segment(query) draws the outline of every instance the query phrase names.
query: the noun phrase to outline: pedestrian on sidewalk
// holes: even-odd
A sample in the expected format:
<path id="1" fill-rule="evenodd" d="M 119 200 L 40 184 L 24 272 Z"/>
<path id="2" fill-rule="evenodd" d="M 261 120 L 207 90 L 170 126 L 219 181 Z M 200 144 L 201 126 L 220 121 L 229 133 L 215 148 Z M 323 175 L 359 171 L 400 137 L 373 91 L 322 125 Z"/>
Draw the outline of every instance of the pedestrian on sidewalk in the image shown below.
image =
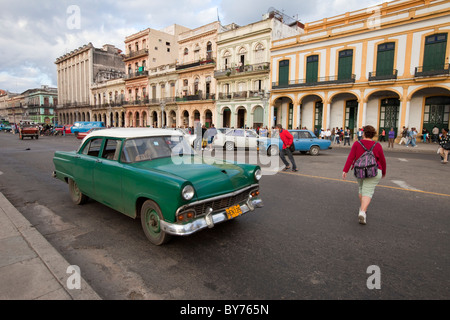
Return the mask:
<path id="1" fill-rule="evenodd" d="M 417 132 L 414 126 L 408 133 L 408 141 L 406 145 L 406 147 L 409 147 L 409 143 L 410 145 L 411 143 L 412 147 L 417 147 L 416 142 Z"/>
<path id="2" fill-rule="evenodd" d="M 357 136 L 359 142 L 363 137 L 363 130 L 365 129 L 361 128 L 359 130 L 358 128 Z"/>
<path id="3" fill-rule="evenodd" d="M 382 130 L 379 141 L 381 142 L 385 142 L 385 138 L 386 134 L 385 129 L 382 129 Z"/>
<path id="4" fill-rule="evenodd" d="M 389 138 L 388 144 L 388 148 L 390 147 L 394 148 L 395 133 L 394 128 L 391 127 L 391 128 L 388 134 L 388 140 Z"/>
<path id="5" fill-rule="evenodd" d="M 434 126 L 432 130 L 432 142 L 435 143 L 440 142 L 438 141 L 439 139 L 439 128 L 436 126 Z"/>
<path id="6" fill-rule="evenodd" d="M 347 174 L 351 167 L 354 167 L 355 162 L 368 150 L 372 150 L 372 152 L 375 157 L 377 165 L 377 175 L 374 177 L 361 179 L 357 179 L 359 187 L 359 195 L 360 205 L 358 217 L 360 224 L 366 224 L 367 211 L 373 196 L 375 188 L 381 179 L 385 177 L 386 173 L 386 162 L 383 149 L 380 143 L 373 141 L 376 131 L 374 127 L 369 125 L 364 127 L 363 137 L 361 141 L 356 141 L 353 145 L 344 167 L 341 179 L 346 180 Z"/>
<path id="7" fill-rule="evenodd" d="M 403 128 L 401 135 L 402 136 L 400 141 L 399 144 L 400 146 L 402 143 L 406 143 L 404 144 L 407 145 L 408 139 L 408 127 L 407 129 L 404 125 Z"/>
<path id="8" fill-rule="evenodd" d="M 347 144 L 347 142 L 350 147 L 350 138 L 351 132 L 349 128 L 348 127 L 344 134 L 344 146 L 348 145 Z"/>
<path id="9" fill-rule="evenodd" d="M 287 161 L 285 157 L 287 155 L 292 165 L 292 170 L 293 172 L 297 172 L 298 170 L 293 156 L 290 148 L 293 143 L 294 143 L 292 134 L 287 130 L 283 129 L 281 124 L 277 124 L 277 127 L 280 133 L 279 134 L 281 141 L 282 139 L 283 145 L 282 149 L 280 152 L 280 157 L 285 166 L 284 170 L 282 171 L 286 171 L 290 169 L 289 163 Z"/>
<path id="10" fill-rule="evenodd" d="M 441 163 L 446 164 L 448 163 L 448 159 L 450 147 L 450 142 L 449 129 L 447 128 L 443 128 L 442 130 L 442 134 L 439 139 L 439 143 L 440 147 L 439 149 L 439 153 L 441 157 Z"/>

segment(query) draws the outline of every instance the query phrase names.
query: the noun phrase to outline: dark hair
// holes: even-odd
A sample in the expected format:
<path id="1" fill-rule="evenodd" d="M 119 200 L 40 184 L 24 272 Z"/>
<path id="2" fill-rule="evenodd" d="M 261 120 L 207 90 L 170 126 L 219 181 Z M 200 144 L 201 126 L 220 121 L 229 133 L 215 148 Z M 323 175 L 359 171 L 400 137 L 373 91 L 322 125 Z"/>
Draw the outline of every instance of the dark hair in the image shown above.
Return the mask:
<path id="1" fill-rule="evenodd" d="M 282 129 L 282 125 L 281 124 L 277 124 L 276 127 L 280 129 Z"/>
<path id="2" fill-rule="evenodd" d="M 366 138 L 371 139 L 375 136 L 376 132 L 375 128 L 372 126 L 368 125 L 364 127 L 364 134 Z"/>

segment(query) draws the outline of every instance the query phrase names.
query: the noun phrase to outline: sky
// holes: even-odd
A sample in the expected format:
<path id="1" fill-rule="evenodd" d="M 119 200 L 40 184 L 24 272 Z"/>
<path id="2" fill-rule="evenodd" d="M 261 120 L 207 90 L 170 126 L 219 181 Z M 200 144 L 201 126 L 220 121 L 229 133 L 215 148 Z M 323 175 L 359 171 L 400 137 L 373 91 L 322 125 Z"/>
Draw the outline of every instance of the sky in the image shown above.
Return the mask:
<path id="1" fill-rule="evenodd" d="M 111 44 L 123 50 L 125 37 L 147 28 L 162 29 L 175 23 L 190 28 L 196 28 L 220 19 L 221 23 L 225 25 L 233 22 L 241 26 L 260 21 L 263 15 L 272 7 L 304 23 L 310 22 L 379 4 L 388 1 L 376 0 L 199 0 L 130 0 L 124 1 L 104 0 L 0 0 L 0 89 L 17 93 L 47 85 L 55 88 L 57 82 L 55 61 L 59 57 L 90 42 L 99 49 L 105 44 Z"/>

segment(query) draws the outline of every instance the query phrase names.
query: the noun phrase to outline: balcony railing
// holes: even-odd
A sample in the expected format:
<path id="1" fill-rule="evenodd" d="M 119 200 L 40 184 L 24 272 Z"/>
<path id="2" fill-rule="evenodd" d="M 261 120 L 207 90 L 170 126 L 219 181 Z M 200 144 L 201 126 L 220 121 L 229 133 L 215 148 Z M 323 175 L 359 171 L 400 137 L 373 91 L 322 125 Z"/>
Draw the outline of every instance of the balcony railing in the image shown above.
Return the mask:
<path id="1" fill-rule="evenodd" d="M 238 99 L 236 100 L 243 99 L 261 99 L 264 95 L 264 90 L 260 90 L 262 91 L 244 91 L 232 93 L 218 93 L 218 96 L 219 100 L 227 100 Z"/>
<path id="2" fill-rule="evenodd" d="M 369 81 L 376 81 L 389 80 L 393 80 L 397 79 L 398 71 L 397 69 L 394 69 L 391 73 L 387 72 L 379 72 L 373 71 L 375 72 L 369 72 Z"/>
<path id="3" fill-rule="evenodd" d="M 356 75 L 352 74 L 350 78 L 340 78 L 337 76 L 321 77 L 314 80 L 301 79 L 299 80 L 291 80 L 286 83 L 272 82 L 272 89 L 278 89 L 298 87 L 306 87 L 322 85 L 327 85 L 344 84 L 355 83 Z"/>
<path id="4" fill-rule="evenodd" d="M 433 67 L 428 67 L 420 66 L 415 68 L 415 77 L 421 77 L 442 76 L 446 76 L 450 75 L 450 70 L 449 65 L 447 62 L 446 64 L 440 65 Z"/>
<path id="5" fill-rule="evenodd" d="M 201 60 L 185 64 L 179 64 L 176 66 L 176 70 L 181 70 L 207 65 L 215 65 L 215 59 L 213 58 L 209 58 L 211 59 Z"/>
<path id="6" fill-rule="evenodd" d="M 142 49 L 140 50 L 131 52 L 128 54 L 124 56 L 123 60 L 126 61 L 142 56 L 144 56 L 148 55 L 149 51 L 148 49 Z"/>
<path id="7" fill-rule="evenodd" d="M 217 78 L 227 77 L 251 73 L 264 72 L 270 72 L 270 64 L 271 63 L 268 62 L 264 63 L 249 65 L 232 67 L 220 70 L 215 71 L 214 73 L 214 77 Z"/>
<path id="8" fill-rule="evenodd" d="M 194 95 L 189 95 L 178 97 L 176 98 L 176 102 L 183 102 L 196 101 L 211 100 L 215 100 L 215 94 L 207 94 L 203 95 L 201 92 L 200 94 Z"/>
<path id="9" fill-rule="evenodd" d="M 136 79 L 134 78 L 144 77 L 149 75 L 149 73 L 146 69 L 145 71 L 140 71 L 132 73 L 130 73 L 125 75 L 125 80 Z"/>

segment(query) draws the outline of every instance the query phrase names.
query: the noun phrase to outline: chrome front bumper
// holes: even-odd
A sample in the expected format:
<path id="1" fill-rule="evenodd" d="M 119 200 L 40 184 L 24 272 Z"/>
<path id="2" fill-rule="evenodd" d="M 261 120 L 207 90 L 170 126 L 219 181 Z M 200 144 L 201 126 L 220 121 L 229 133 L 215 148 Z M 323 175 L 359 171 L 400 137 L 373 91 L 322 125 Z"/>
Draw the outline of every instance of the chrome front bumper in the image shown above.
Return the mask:
<path id="1" fill-rule="evenodd" d="M 185 236 L 190 235 L 200 230 L 207 228 L 211 228 L 215 225 L 222 222 L 229 220 L 225 210 L 218 212 L 210 213 L 205 216 L 196 219 L 191 222 L 184 224 L 169 223 L 165 221 L 161 221 L 161 229 L 169 234 L 179 236 Z M 242 211 L 242 215 L 251 211 L 253 211 L 257 208 L 263 207 L 263 203 L 261 199 L 257 198 L 249 198 L 245 204 L 240 205 Z"/>

